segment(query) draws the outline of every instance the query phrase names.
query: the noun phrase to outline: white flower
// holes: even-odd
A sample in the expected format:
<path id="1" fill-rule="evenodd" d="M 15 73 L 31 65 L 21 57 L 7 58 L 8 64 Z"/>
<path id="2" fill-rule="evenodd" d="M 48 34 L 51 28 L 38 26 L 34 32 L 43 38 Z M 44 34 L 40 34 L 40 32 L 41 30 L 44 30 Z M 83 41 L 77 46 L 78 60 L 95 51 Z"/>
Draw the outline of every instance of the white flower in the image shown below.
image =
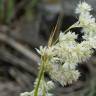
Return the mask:
<path id="1" fill-rule="evenodd" d="M 84 36 L 83 37 L 84 39 L 85 40 L 80 43 L 76 42 L 77 36 L 78 35 L 74 35 L 76 34 L 69 31 L 70 32 L 66 33 L 67 34 L 61 32 L 58 39 L 59 39 L 57 43 L 50 47 L 45 46 L 45 47 L 40 46 L 40 50 L 36 49 L 38 53 L 42 56 L 44 56 L 48 57 L 47 59 L 47 63 L 45 63 L 44 70 L 44 71 L 48 72 L 52 79 L 59 83 L 63 86 L 68 85 L 66 84 L 71 84 L 76 81 L 77 81 L 80 75 L 80 73 L 76 68 L 78 63 L 85 61 L 91 56 L 93 52 L 92 48 L 96 48 L 96 26 L 95 19 L 90 13 L 90 12 L 92 9 L 90 5 L 85 2 L 80 2 L 77 7 L 76 9 L 76 13 L 79 14 L 79 18 L 78 22 L 76 26 L 78 26 L 82 27 L 82 32 L 84 32 Z M 47 83 L 43 80 L 41 78 L 41 81 L 39 85 L 38 92 L 38 96 L 43 96 L 43 94 L 44 90 L 46 92 L 46 96 L 53 96 L 53 94 L 49 93 L 50 90 L 54 88 L 54 83 L 52 81 L 48 81 Z M 26 92 L 21 94 L 20 96 L 34 96 L 34 90 L 31 92 Z M 37 83 L 39 79 L 38 78 L 34 84 L 35 85 L 37 85 Z M 45 86 L 45 90 L 44 89 Z"/>
<path id="2" fill-rule="evenodd" d="M 30 93 L 31 92 L 23 92 L 25 93 L 21 93 L 20 96 L 31 96 Z"/>
<path id="3" fill-rule="evenodd" d="M 71 64 L 67 62 L 66 61 L 63 65 L 64 70 L 68 70 L 70 67 L 71 70 L 75 70 L 75 69 L 77 65 L 78 64 Z"/>
<path id="4" fill-rule="evenodd" d="M 77 43 L 75 40 L 76 37 L 78 37 L 74 35 L 76 34 L 73 34 L 69 32 L 69 33 L 66 34 L 62 33 L 60 34 L 59 38 L 59 42 L 55 45 L 54 46 L 54 50 L 52 51 L 54 54 L 54 55 L 50 60 L 48 64 L 49 64 L 50 68 L 51 69 L 46 71 L 49 72 L 50 75 L 52 79 L 56 80 L 57 81 L 62 85 L 65 86 L 63 85 L 69 84 L 77 80 L 80 74 L 78 71 L 77 69 L 76 71 L 76 67 L 79 62 L 81 62 L 85 61 L 92 55 L 93 51 L 90 49 L 94 48 L 91 46 L 94 46 L 89 44 L 93 41 L 92 40 L 90 41 L 84 41 L 80 43 Z"/>
<path id="5" fill-rule="evenodd" d="M 80 14 L 79 19 L 79 21 L 82 27 L 87 26 L 88 26 L 95 23 L 95 19 L 91 14 L 87 12 L 87 13 Z"/>
<path id="6" fill-rule="evenodd" d="M 53 51 L 53 47 L 49 47 L 45 46 L 46 47 L 40 46 L 40 48 L 38 50 L 36 47 L 36 51 L 42 56 L 46 55 L 49 56 L 53 56 L 53 52 L 51 51 Z"/>
<path id="7" fill-rule="evenodd" d="M 92 10 L 91 6 L 86 3 L 87 2 L 83 2 L 79 4 L 76 10 L 76 13 L 80 13 L 79 16 L 79 25 L 77 25 L 83 28 L 82 31 L 83 32 L 84 32 L 86 37 L 93 37 L 95 34 L 96 36 L 96 26 L 95 19 L 90 13 L 91 9 Z M 78 12 L 78 10 L 79 10 L 79 11 Z M 87 35 L 88 36 L 86 36 L 86 35 Z"/>
<path id="8" fill-rule="evenodd" d="M 76 33 L 73 33 L 69 31 L 69 32 L 65 34 L 61 32 L 60 33 L 59 38 L 59 42 L 66 42 L 75 41 L 73 40 L 77 38 L 77 35 L 74 34 Z"/>
<path id="9" fill-rule="evenodd" d="M 79 14 L 80 13 L 84 13 L 92 10 L 91 6 L 85 2 L 80 2 L 77 7 L 75 13 Z"/>
<path id="10" fill-rule="evenodd" d="M 42 86 L 46 86 L 45 87 L 46 96 L 52 96 L 54 95 L 48 92 L 49 91 L 55 87 L 53 82 L 51 81 L 49 81 L 46 83 L 42 81 L 41 80 L 38 90 L 38 96 L 43 96 L 43 91 L 44 87 Z M 34 90 L 30 92 L 25 92 L 20 94 L 20 96 L 34 96 Z M 38 78 L 35 83 L 36 84 L 38 80 Z"/>
<path id="11" fill-rule="evenodd" d="M 88 42 L 84 41 L 83 42 L 77 45 L 74 51 L 77 53 L 78 59 L 79 61 L 77 62 L 81 62 L 85 61 L 92 55 L 93 51 L 91 50 L 92 48 L 89 44 Z"/>
<path id="12" fill-rule="evenodd" d="M 51 90 L 51 89 L 55 88 L 55 86 L 53 82 L 52 81 L 48 81 L 46 85 L 47 89 L 47 90 Z"/>
<path id="13" fill-rule="evenodd" d="M 40 46 L 40 48 L 38 50 L 36 47 L 36 51 L 41 55 L 44 55 L 46 53 L 47 47 Z"/>
<path id="14" fill-rule="evenodd" d="M 87 39 L 87 42 L 89 42 L 89 44 L 92 48 L 96 49 L 96 36 L 92 37 L 94 38 L 91 37 Z"/>
<path id="15" fill-rule="evenodd" d="M 78 72 L 79 71 L 73 68 L 72 69 L 69 67 L 65 68 L 67 67 L 64 68 L 64 65 L 62 68 L 62 65 L 55 64 L 53 65 L 52 66 L 52 71 L 51 69 L 49 73 L 51 77 L 51 78 L 58 82 L 63 86 L 68 84 L 72 84 L 72 82 L 76 81 L 80 75 L 80 73 Z M 72 64 L 72 66 L 73 66 L 73 65 Z M 75 65 L 75 67 L 76 67 L 76 66 Z"/>

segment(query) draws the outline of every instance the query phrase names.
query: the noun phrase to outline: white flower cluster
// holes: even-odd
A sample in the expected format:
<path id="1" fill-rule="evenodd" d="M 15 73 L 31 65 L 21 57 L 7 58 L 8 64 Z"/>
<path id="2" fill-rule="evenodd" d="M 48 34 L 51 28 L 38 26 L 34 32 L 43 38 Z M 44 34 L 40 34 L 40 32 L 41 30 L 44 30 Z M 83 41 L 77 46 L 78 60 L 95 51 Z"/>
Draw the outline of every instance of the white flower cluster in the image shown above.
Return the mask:
<path id="1" fill-rule="evenodd" d="M 78 62 L 86 61 L 91 55 L 93 51 L 91 50 L 92 46 L 88 43 L 90 42 L 84 41 L 81 43 L 80 44 L 75 41 L 76 37 L 77 37 L 74 33 L 68 32 L 67 34 L 61 33 L 60 32 L 59 41 L 55 46 L 54 44 L 54 50 L 52 51 L 54 54 L 54 55 L 49 62 L 49 66 L 52 66 L 50 67 L 51 69 L 50 68 L 49 73 L 52 78 L 53 79 L 59 82 L 61 82 L 59 83 L 63 86 L 69 84 L 73 83 L 72 82 L 77 80 L 80 74 L 76 69 Z"/>
<path id="2" fill-rule="evenodd" d="M 40 84 L 38 91 L 38 96 L 43 96 L 43 92 L 44 86 L 43 85 L 45 85 L 46 89 L 46 96 L 53 96 L 53 94 L 48 92 L 49 91 L 54 88 L 54 83 L 52 81 L 48 81 L 47 83 L 42 81 Z M 22 95 L 19 96 L 34 96 L 34 90 L 30 92 L 26 92 L 20 94 Z M 35 83 L 36 83 L 36 82 L 35 81 Z M 43 83 L 44 84 L 42 84 L 42 83 Z"/>
<path id="3" fill-rule="evenodd" d="M 84 39 L 85 40 L 80 43 L 76 42 L 77 36 L 75 33 L 76 32 L 70 32 L 70 31 L 66 33 L 67 34 L 61 32 L 58 38 L 58 42 L 55 44 L 49 47 L 44 47 L 40 46 L 40 50 L 36 49 L 38 53 L 42 56 L 47 56 L 47 62 L 45 66 L 43 67 L 45 68 L 44 71 L 48 72 L 52 79 L 58 82 L 63 86 L 68 84 L 72 84 L 74 82 L 79 78 L 80 74 L 76 67 L 77 67 L 78 63 L 85 61 L 91 56 L 93 52 L 92 48 L 96 48 L 96 24 L 95 19 L 90 13 L 90 12 L 92 9 L 90 5 L 85 2 L 80 2 L 77 7 L 76 10 L 76 14 L 79 14 L 79 23 L 75 23 L 77 24 L 76 26 L 82 27 L 82 31 L 84 32 L 84 36 L 83 37 Z M 46 96 L 52 96 L 52 94 L 48 92 L 49 90 L 53 88 L 54 85 L 52 81 L 50 81 L 46 83 L 45 81 L 41 81 L 38 90 L 38 96 L 43 96 L 43 91 L 44 85 L 46 88 Z M 34 96 L 34 90 L 31 92 L 26 92 L 21 94 L 21 96 Z"/>
<path id="4" fill-rule="evenodd" d="M 76 13 L 79 14 L 87 12 L 92 10 L 92 7 L 88 4 L 85 2 L 80 2 L 77 7 L 76 9 Z"/>
<path id="5" fill-rule="evenodd" d="M 34 96 L 34 91 L 30 92 L 25 92 L 20 95 L 21 96 Z M 39 89 L 38 96 L 43 96 L 43 93 L 41 89 Z M 47 96 L 53 96 L 53 94 L 47 92 L 46 95 Z"/>
<path id="6" fill-rule="evenodd" d="M 59 39 L 58 44 L 57 42 L 54 46 L 53 44 L 52 49 L 51 48 L 52 47 L 48 48 L 46 49 L 47 51 L 45 51 L 45 48 L 41 48 L 43 49 L 42 50 L 44 49 L 45 53 L 46 52 L 48 52 L 48 55 L 50 51 L 50 54 L 50 55 L 52 54 L 51 58 L 48 63 L 46 69 L 46 71 L 50 74 L 51 78 L 57 81 L 63 86 L 69 84 L 70 84 L 74 81 L 78 81 L 77 80 L 80 74 L 78 71 L 77 69 L 76 71 L 76 67 L 78 63 L 79 62 L 86 61 L 91 55 L 93 51 L 91 50 L 92 46 L 90 45 L 89 41 L 84 41 L 81 43 L 80 44 L 75 41 L 75 40 L 77 37 L 77 35 L 74 35 L 76 34 L 69 31 L 67 34 L 65 34 L 61 32 L 59 36 Z M 51 51 L 49 50 L 51 50 L 53 51 Z"/>
<path id="7" fill-rule="evenodd" d="M 96 26 L 95 19 L 90 13 L 90 12 L 92 9 L 90 5 L 85 2 L 80 3 L 82 2 L 80 2 L 78 5 L 78 7 L 76 9 L 76 13 L 79 14 L 79 26 L 83 28 L 83 30 L 82 30 L 85 34 L 85 36 L 86 34 L 88 38 L 89 36 L 92 37 L 93 37 L 95 33 L 96 36 Z"/>
<path id="8" fill-rule="evenodd" d="M 53 47 L 48 47 L 48 48 L 45 46 L 46 47 L 40 46 L 39 51 L 36 47 L 37 52 L 41 55 L 44 56 L 45 54 L 49 57 L 52 56 Z"/>
<path id="9" fill-rule="evenodd" d="M 93 52 L 92 48 L 96 48 L 96 28 L 95 30 L 96 26 L 95 19 L 90 13 L 91 9 L 92 10 L 91 6 L 86 3 L 87 2 L 82 2 L 81 4 L 81 1 L 78 5 L 78 7 L 76 9 L 76 13 L 79 14 L 79 22 L 78 26 L 82 27 L 84 29 L 82 30 L 85 34 L 84 38 L 85 40 L 80 43 L 77 43 L 75 39 L 77 38 L 77 34 L 76 36 L 74 32 L 73 33 L 69 31 L 67 34 L 65 34 L 61 32 L 59 36 L 59 40 L 56 44 L 49 48 L 46 47 L 41 49 L 39 53 L 41 53 L 41 51 L 45 52 L 47 55 L 48 53 L 47 57 L 50 53 L 51 58 L 48 63 L 47 66 L 46 71 L 50 74 L 51 78 L 57 81 L 62 85 L 64 86 L 65 85 L 70 84 L 75 81 L 77 80 L 80 75 L 79 71 L 77 70 L 76 69 L 78 63 L 81 62 L 85 61 L 91 56 Z"/>

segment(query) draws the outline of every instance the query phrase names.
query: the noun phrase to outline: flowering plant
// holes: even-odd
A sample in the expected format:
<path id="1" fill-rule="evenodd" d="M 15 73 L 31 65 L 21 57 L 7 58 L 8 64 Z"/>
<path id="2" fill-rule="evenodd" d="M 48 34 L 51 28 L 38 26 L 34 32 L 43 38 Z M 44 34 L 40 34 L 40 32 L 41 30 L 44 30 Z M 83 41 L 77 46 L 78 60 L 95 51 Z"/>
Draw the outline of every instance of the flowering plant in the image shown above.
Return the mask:
<path id="1" fill-rule="evenodd" d="M 90 13 L 90 12 L 92 9 L 90 5 L 85 2 L 80 2 L 77 7 L 75 11 L 75 13 L 79 15 L 79 20 L 74 24 L 65 32 L 60 32 L 58 39 L 55 43 L 47 44 L 49 45 L 44 47 L 40 46 L 40 49 L 37 49 L 37 51 L 41 56 L 40 67 L 39 74 L 34 85 L 34 90 L 31 92 L 26 92 L 21 94 L 21 96 L 53 96 L 53 94 L 49 92 L 49 91 L 55 87 L 55 84 L 52 82 L 54 81 L 46 81 L 46 79 L 44 77 L 44 73 L 46 72 L 50 75 L 51 79 L 55 81 L 60 83 L 63 87 L 64 86 L 68 84 L 71 84 L 76 81 L 77 81 L 80 75 L 80 73 L 76 68 L 78 64 L 79 63 L 85 61 L 91 56 L 94 51 L 91 49 L 95 49 L 96 47 L 96 27 L 95 19 Z M 75 33 L 76 32 L 71 32 L 70 29 L 75 27 L 79 27 L 82 28 L 82 32 L 84 33 L 83 40 L 81 43 L 76 42 L 77 36 Z M 52 41 L 52 38 L 51 39 Z"/>

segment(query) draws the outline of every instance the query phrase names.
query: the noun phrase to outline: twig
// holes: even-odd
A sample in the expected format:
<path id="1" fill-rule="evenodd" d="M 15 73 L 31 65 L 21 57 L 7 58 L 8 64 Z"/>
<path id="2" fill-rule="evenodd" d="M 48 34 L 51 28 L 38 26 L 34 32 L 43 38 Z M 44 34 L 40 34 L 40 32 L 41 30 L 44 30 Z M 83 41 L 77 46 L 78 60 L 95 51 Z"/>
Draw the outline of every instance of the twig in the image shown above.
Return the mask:
<path id="1" fill-rule="evenodd" d="M 63 23 L 61 22 L 63 18 L 63 13 L 61 12 L 58 18 L 55 28 L 52 30 L 51 35 L 50 34 L 49 41 L 48 41 L 48 46 L 51 46 L 53 42 L 53 39 L 57 39 L 57 36 L 59 34 L 60 30 L 61 23 Z M 56 36 L 56 37 L 55 36 Z M 55 38 L 54 38 L 55 37 Z"/>

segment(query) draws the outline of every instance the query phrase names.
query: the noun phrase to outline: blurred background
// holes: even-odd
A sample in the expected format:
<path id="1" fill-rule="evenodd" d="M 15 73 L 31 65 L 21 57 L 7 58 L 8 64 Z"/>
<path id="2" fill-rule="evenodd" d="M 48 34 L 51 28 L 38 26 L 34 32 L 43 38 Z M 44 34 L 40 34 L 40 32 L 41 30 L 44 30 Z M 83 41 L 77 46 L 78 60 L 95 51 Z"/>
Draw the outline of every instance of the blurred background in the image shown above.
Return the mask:
<path id="1" fill-rule="evenodd" d="M 47 45 L 48 39 L 58 20 L 59 23 L 57 25 L 58 29 L 57 32 L 66 30 L 72 24 L 77 21 L 77 16 L 76 16 L 74 11 L 76 7 L 79 2 L 79 0 L 0 0 L 0 96 L 19 96 L 20 93 L 27 91 L 31 91 L 33 88 L 33 84 L 38 73 L 38 62 L 40 61 L 40 57 L 38 53 L 36 52 L 35 48 L 39 48 L 40 45 Z M 55 95 L 56 96 L 96 96 L 96 56 L 95 58 L 96 53 L 94 52 L 93 56 L 86 62 L 82 62 L 84 63 L 80 65 L 78 65 L 78 69 L 81 73 L 79 80 L 71 85 L 70 85 L 63 87 L 59 84 L 56 84 L 56 88 L 53 91 Z M 85 1 L 91 5 L 93 5 L 92 6 L 94 10 L 92 12 L 95 17 L 96 11 L 96 0 L 87 0 Z M 80 30 L 82 29 L 78 28 L 80 29 L 71 29 L 77 33 L 75 34 L 79 34 L 78 42 L 82 41 Z M 47 75 L 46 78 L 50 78 Z M 86 0 L 81 0 L 84 1 Z"/>

